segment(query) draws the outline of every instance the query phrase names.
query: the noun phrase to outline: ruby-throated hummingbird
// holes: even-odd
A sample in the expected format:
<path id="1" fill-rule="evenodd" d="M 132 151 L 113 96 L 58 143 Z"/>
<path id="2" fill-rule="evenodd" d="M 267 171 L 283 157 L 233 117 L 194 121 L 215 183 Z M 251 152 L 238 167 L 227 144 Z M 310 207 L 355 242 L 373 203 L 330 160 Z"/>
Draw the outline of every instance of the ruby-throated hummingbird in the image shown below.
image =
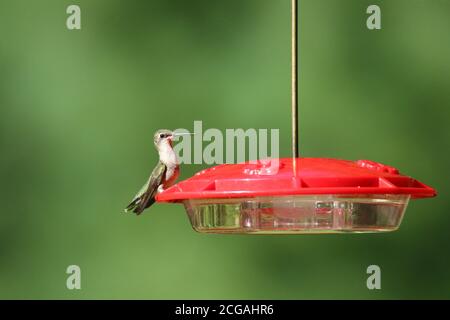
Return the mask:
<path id="1" fill-rule="evenodd" d="M 162 129 L 156 132 L 154 136 L 154 144 L 159 154 L 159 160 L 156 166 L 153 170 L 146 184 L 141 189 L 126 208 L 124 212 L 129 212 L 131 211 L 139 215 L 147 208 L 151 206 L 155 201 L 156 194 L 173 185 L 179 174 L 179 165 L 177 157 L 172 147 L 172 141 L 174 137 L 189 134 L 191 133 L 175 133 L 169 130 Z"/>

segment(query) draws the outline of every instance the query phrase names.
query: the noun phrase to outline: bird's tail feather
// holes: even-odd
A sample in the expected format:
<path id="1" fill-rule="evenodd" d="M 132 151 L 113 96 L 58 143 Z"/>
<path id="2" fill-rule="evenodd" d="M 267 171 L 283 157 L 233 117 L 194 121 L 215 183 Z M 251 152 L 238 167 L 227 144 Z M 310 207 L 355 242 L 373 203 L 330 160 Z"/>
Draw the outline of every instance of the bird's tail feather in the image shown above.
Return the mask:
<path id="1" fill-rule="evenodd" d="M 155 203 L 155 199 L 153 198 L 148 199 L 148 200 L 146 204 L 142 203 L 142 197 L 140 197 L 135 199 L 125 208 L 124 213 L 132 212 L 138 215 L 139 215 L 147 208 L 148 208 Z"/>
<path id="2" fill-rule="evenodd" d="M 125 214 L 126 213 L 127 213 L 133 210 L 134 210 L 139 203 L 140 198 L 139 200 L 139 198 L 134 200 L 124 209 Z"/>

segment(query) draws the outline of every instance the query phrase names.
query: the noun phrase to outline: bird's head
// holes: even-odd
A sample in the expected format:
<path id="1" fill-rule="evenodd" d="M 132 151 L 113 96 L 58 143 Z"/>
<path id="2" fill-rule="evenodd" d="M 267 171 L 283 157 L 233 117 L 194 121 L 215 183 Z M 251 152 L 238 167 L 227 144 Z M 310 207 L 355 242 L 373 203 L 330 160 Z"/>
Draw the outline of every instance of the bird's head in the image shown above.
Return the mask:
<path id="1" fill-rule="evenodd" d="M 161 146 L 168 144 L 171 146 L 174 138 L 180 136 L 187 135 L 191 135 L 191 133 L 181 132 L 175 132 L 170 130 L 164 129 L 162 129 L 157 131 L 154 135 L 154 143 L 157 149 L 159 150 Z"/>
<path id="2" fill-rule="evenodd" d="M 157 149 L 164 144 L 167 143 L 171 145 L 172 141 L 172 140 L 174 137 L 174 132 L 170 131 L 172 130 L 160 129 L 162 130 L 158 130 L 154 135 L 154 143 Z"/>

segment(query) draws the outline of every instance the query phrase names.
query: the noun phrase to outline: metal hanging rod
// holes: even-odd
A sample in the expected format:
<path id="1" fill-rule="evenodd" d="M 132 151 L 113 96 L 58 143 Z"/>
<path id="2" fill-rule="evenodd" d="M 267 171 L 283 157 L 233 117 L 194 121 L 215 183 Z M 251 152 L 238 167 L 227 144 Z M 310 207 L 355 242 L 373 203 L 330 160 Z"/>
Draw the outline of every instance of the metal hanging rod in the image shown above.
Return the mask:
<path id="1" fill-rule="evenodd" d="M 292 106 L 291 104 L 292 112 L 292 154 L 293 158 L 299 158 L 298 141 L 298 0 L 292 0 L 292 36 L 291 40 L 292 44 L 292 58 L 291 67 L 292 85 L 291 89 L 292 99 Z"/>

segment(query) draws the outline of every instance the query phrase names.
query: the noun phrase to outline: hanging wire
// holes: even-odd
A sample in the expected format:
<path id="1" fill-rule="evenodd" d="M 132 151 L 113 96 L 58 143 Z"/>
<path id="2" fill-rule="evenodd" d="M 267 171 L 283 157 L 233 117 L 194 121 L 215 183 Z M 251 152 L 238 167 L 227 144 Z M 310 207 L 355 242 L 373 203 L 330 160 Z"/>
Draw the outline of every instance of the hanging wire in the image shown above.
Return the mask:
<path id="1" fill-rule="evenodd" d="M 292 0 L 292 39 L 291 37 L 292 45 L 292 60 L 291 64 L 292 80 L 292 86 L 291 90 L 292 98 L 292 156 L 295 159 L 299 157 L 298 142 L 298 40 L 298 0 Z M 294 171 L 296 166 L 296 161 L 294 161 Z"/>
<path id="2" fill-rule="evenodd" d="M 292 96 L 292 156 L 297 159 L 299 155 L 298 148 L 298 92 L 297 88 L 298 84 L 298 45 L 297 41 L 298 33 L 298 0 L 292 0 L 292 60 L 291 64 L 292 80 L 292 86 L 291 90 Z"/>

